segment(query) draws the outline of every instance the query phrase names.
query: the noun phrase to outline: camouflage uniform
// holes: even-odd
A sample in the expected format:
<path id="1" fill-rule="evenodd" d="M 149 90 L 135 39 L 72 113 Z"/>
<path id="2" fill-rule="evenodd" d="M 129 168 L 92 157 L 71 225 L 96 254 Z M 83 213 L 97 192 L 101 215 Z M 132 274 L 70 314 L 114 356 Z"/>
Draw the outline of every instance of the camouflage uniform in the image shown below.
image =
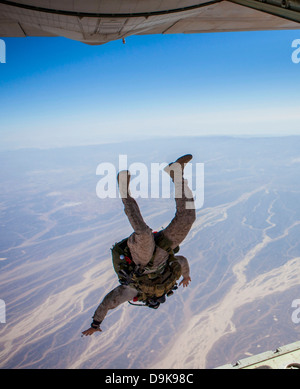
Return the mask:
<path id="1" fill-rule="evenodd" d="M 144 221 L 137 203 L 131 196 L 128 189 L 128 185 L 119 182 L 119 188 L 124 206 L 124 210 L 134 231 L 128 239 L 128 245 L 134 263 L 143 269 L 149 262 L 153 255 L 155 248 L 155 244 L 152 230 Z M 186 179 L 183 178 L 183 171 L 173 182 L 175 183 L 175 190 L 176 212 L 174 217 L 168 226 L 163 230 L 165 237 L 169 239 L 172 243 L 172 249 L 180 245 L 187 235 L 191 228 L 195 220 L 195 210 L 193 196 Z M 120 285 L 107 294 L 96 310 L 93 317 L 95 326 L 100 325 L 109 310 L 115 308 L 126 301 L 130 301 L 138 295 L 138 291 L 133 286 L 125 285 Z M 154 272 L 168 260 L 169 253 L 159 247 L 156 247 L 155 255 L 153 261 L 153 267 L 149 270 L 145 269 L 144 275 L 148 272 Z M 184 278 L 188 278 L 190 270 L 188 262 L 186 258 L 180 255 L 176 255 L 175 257 L 181 267 L 181 273 Z"/>

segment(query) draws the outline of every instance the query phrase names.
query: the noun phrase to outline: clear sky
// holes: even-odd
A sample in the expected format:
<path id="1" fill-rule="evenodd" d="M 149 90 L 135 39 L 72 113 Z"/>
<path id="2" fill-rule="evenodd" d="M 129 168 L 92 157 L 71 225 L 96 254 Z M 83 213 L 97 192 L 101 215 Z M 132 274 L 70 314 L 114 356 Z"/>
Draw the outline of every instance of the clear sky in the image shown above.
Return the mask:
<path id="1" fill-rule="evenodd" d="M 99 143 L 129 139 L 140 139 L 146 136 L 209 135 L 269 135 L 300 134 L 300 64 L 293 63 L 291 57 L 294 50 L 291 43 L 296 39 L 300 39 L 300 31 L 283 31 L 141 36 L 127 38 L 124 45 L 120 40 L 96 47 L 63 38 L 6 38 L 6 64 L 0 63 L 0 149 L 26 147 L 50 147 Z"/>

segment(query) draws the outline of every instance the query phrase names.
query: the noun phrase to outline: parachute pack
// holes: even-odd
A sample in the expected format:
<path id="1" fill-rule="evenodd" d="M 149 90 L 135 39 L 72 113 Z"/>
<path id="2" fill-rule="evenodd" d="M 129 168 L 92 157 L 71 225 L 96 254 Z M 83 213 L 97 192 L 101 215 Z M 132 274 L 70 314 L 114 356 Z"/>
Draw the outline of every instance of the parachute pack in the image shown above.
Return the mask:
<path id="1" fill-rule="evenodd" d="M 177 281 L 181 275 L 181 266 L 175 259 L 174 254 L 179 251 L 179 246 L 172 250 L 171 246 L 172 242 L 164 236 L 163 231 L 154 233 L 155 246 L 159 247 L 168 252 L 169 256 L 165 264 L 154 271 L 146 274 L 136 265 L 132 259 L 127 242 L 128 238 L 126 238 L 114 245 L 111 250 L 112 254 L 113 267 L 119 279 L 120 285 L 132 285 L 139 292 L 136 300 L 145 303 L 143 304 L 134 304 L 130 302 L 130 304 L 137 305 L 145 305 L 151 308 L 158 308 L 161 303 L 165 302 L 165 297 L 173 294 L 173 291 L 177 289 Z M 153 256 L 147 265 L 147 270 L 152 269 L 155 252 L 154 250 Z"/>

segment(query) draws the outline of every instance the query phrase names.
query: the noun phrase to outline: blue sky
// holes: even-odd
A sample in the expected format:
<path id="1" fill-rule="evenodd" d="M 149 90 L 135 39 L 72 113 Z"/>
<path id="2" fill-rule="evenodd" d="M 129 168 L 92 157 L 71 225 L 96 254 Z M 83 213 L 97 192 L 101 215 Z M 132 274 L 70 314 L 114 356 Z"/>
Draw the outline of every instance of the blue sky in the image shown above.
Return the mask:
<path id="1" fill-rule="evenodd" d="M 231 135 L 267 135 L 300 134 L 300 65 L 291 61 L 293 39 L 300 39 L 300 30 L 292 31 L 283 31 L 141 36 L 127 38 L 125 45 L 118 41 L 98 46 L 90 46 L 63 38 L 6 38 L 6 64 L 0 64 L 0 123 L 1 149 L 25 147 L 48 147 L 82 145 L 158 136 Z"/>

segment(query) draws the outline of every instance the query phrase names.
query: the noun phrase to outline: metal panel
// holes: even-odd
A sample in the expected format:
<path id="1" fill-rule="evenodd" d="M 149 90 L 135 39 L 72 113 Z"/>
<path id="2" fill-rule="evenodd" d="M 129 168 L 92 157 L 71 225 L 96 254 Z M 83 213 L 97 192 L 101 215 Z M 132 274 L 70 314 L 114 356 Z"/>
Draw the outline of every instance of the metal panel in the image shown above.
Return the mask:
<path id="1" fill-rule="evenodd" d="M 279 29 L 299 29 L 300 24 L 283 18 L 281 15 L 293 12 L 295 20 L 300 14 L 296 9 L 300 0 L 282 0 L 292 2 L 294 9 L 286 9 L 281 7 L 280 17 L 254 9 L 251 5 L 264 4 L 255 0 L 237 0 L 187 1 L 183 2 L 176 0 L 88 0 L 84 2 L 77 0 L 66 0 L 62 1 L 52 0 L 43 1 L 33 0 L 13 2 L 5 0 L 0 0 L 0 35 L 5 36 L 50 36 L 55 35 L 77 40 L 90 44 L 101 44 L 132 35 L 172 33 L 193 33 L 227 31 L 241 31 Z M 269 7 L 280 8 L 276 5 L 266 4 Z M 280 0 L 264 0 L 275 3 Z M 31 6 L 43 8 L 40 9 L 32 8 Z M 23 8 L 23 4 L 30 7 Z M 18 6 L 12 6 L 16 2 Z M 237 3 L 243 3 L 243 6 Z"/>
<path id="2" fill-rule="evenodd" d="M 228 1 L 239 4 L 243 6 L 258 10 L 266 13 L 299 23 L 300 23 L 300 16 L 299 7 L 300 3 L 299 0 L 295 0 L 293 1 L 289 0 L 271 1 L 266 0 L 262 1 L 252 0 L 228 0 Z"/>
<path id="3" fill-rule="evenodd" d="M 222 3 L 210 6 L 201 10 L 197 17 L 192 17 L 180 20 L 169 28 L 163 32 L 170 34 L 181 33 L 197 33 L 206 32 L 229 31 L 273 30 L 278 29 L 296 29 L 300 28 L 299 24 L 282 18 L 264 13 L 257 10 L 240 6 L 240 5 L 227 2 L 222 2 Z M 151 34 L 151 30 L 147 32 Z"/>
<path id="4" fill-rule="evenodd" d="M 299 341 L 281 347 L 274 351 L 269 351 L 240 360 L 232 364 L 229 364 L 218 367 L 217 369 L 281 369 L 300 368 L 300 343 Z"/>
<path id="5" fill-rule="evenodd" d="M 23 30 L 20 26 L 19 23 L 11 20 L 3 19 L 0 18 L 0 36 L 3 37 L 13 37 L 11 36 L 18 37 L 24 37 L 26 36 Z"/>

